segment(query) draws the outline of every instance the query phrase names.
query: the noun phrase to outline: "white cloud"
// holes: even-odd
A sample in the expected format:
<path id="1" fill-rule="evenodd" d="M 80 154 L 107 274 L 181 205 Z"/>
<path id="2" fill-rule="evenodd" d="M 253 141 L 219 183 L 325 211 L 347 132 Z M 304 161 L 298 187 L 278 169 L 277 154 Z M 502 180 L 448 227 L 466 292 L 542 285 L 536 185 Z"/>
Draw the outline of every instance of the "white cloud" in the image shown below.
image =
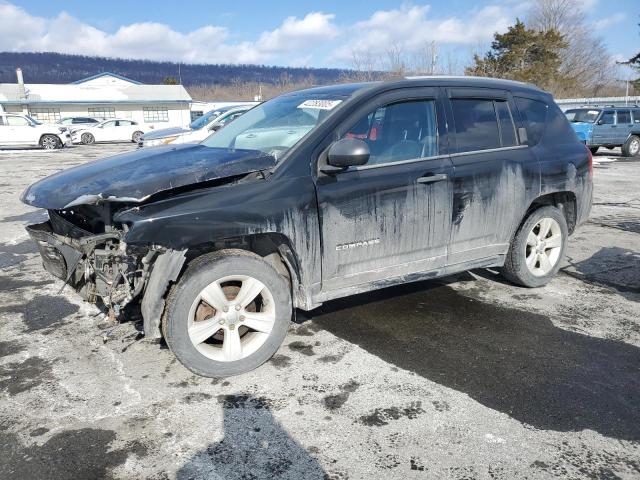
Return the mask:
<path id="1" fill-rule="evenodd" d="M 179 32 L 164 24 L 152 22 L 143 22 L 122 26 L 112 34 L 85 23 L 63 11 L 54 18 L 35 17 L 16 5 L 0 1 L 0 51 L 50 51 L 54 52 L 158 60 L 183 61 L 197 63 L 266 63 L 285 53 L 298 52 L 298 62 L 302 54 L 309 54 L 308 49 L 318 42 L 335 38 L 340 31 L 333 23 L 334 15 L 317 12 L 308 13 L 304 18 L 289 17 L 275 30 L 262 32 L 257 41 L 232 42 L 230 31 L 224 27 L 208 25 L 186 33 Z"/>
<path id="2" fill-rule="evenodd" d="M 286 52 L 310 46 L 317 42 L 330 40 L 334 38 L 338 35 L 338 29 L 332 22 L 335 16 L 332 14 L 325 14 L 318 12 L 313 12 L 306 15 L 303 19 L 299 20 L 295 17 L 289 17 L 285 19 L 281 27 L 269 32 L 264 32 L 259 39 L 258 44 L 263 51 L 270 52 Z"/>
<path id="3" fill-rule="evenodd" d="M 347 35 L 353 39 L 335 50 L 331 58 L 340 61 L 348 61 L 355 52 L 384 55 L 390 45 L 406 52 L 414 51 L 433 41 L 439 44 L 447 44 L 472 46 L 491 40 L 495 32 L 504 32 L 515 19 L 514 10 L 503 5 L 491 5 L 471 12 L 465 17 L 450 16 L 443 18 L 429 18 L 429 5 L 417 6 L 404 4 L 400 8 L 375 12 L 369 19 L 356 23 Z"/>
<path id="4" fill-rule="evenodd" d="M 597 30 L 604 30 L 612 26 L 625 20 L 626 19 L 626 15 L 622 13 L 617 13 L 612 15 L 605 17 L 593 22 L 593 28 Z"/>

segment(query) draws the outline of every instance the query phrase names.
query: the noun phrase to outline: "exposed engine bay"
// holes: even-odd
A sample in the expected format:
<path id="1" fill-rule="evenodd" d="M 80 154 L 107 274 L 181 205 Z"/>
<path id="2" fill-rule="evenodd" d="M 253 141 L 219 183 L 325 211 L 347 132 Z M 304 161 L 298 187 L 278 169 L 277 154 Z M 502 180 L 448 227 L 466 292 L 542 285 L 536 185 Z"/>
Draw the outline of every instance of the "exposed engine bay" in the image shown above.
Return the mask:
<path id="1" fill-rule="evenodd" d="M 115 225 L 111 223 L 111 205 L 107 203 L 100 205 L 83 205 L 64 210 L 48 210 L 49 221 L 28 227 L 28 232 L 38 245 L 46 270 L 74 288 L 87 301 L 93 303 L 101 303 L 116 315 L 128 304 L 142 292 L 150 274 L 150 268 L 156 257 L 164 252 L 163 248 L 128 246 L 122 239 L 127 227 L 123 225 Z"/>

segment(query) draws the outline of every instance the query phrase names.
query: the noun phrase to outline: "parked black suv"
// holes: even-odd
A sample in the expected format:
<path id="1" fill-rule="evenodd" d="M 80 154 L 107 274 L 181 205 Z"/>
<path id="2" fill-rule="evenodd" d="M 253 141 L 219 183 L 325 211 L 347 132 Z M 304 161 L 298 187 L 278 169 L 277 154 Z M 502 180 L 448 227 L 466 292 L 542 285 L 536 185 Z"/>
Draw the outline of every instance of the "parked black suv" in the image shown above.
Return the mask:
<path id="1" fill-rule="evenodd" d="M 411 281 L 437 277 L 474 268 L 501 267 L 508 280 L 531 288 L 546 284 L 558 271 L 569 234 L 589 216 L 592 194 L 592 155 L 577 137 L 550 95 L 528 84 L 488 79 L 433 77 L 384 83 L 349 84 L 317 88 L 286 94 L 256 107 L 200 144 L 156 147 L 123 154 L 70 169 L 35 183 L 22 194 L 24 203 L 48 209 L 50 221 L 27 227 L 40 250 L 45 269 L 70 283 L 89 302 L 101 302 L 117 315 L 124 306 L 140 302 L 146 336 L 154 340 L 163 336 L 179 360 L 194 373 L 207 376 L 228 376 L 254 369 L 272 356 L 284 339 L 294 308 L 310 310 L 331 299 Z"/>

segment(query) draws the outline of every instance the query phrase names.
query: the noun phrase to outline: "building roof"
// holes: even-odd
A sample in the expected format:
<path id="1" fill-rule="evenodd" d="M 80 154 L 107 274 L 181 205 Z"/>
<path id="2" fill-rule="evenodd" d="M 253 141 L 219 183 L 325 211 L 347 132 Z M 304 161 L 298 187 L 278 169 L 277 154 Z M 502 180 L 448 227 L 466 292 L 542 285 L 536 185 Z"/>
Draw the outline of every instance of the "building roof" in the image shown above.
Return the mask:
<path id="1" fill-rule="evenodd" d="M 103 77 L 113 77 L 133 84 L 137 84 L 139 85 L 143 83 L 112 72 L 101 72 L 101 73 L 71 82 L 71 84 L 81 84 L 93 80 Z"/>
<path id="2" fill-rule="evenodd" d="M 143 103 L 191 103 L 191 97 L 182 85 L 155 85 L 133 84 L 101 86 L 77 84 L 25 84 L 26 98 L 21 98 L 18 84 L 0 83 L 0 104 L 95 104 L 128 103 L 132 104 Z"/>

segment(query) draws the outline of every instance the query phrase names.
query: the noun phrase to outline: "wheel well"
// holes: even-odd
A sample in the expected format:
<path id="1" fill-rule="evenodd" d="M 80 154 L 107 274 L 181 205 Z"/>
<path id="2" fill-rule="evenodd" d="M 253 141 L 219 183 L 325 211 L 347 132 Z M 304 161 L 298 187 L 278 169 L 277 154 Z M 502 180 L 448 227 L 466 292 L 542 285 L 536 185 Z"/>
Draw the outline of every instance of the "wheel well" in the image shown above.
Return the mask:
<path id="1" fill-rule="evenodd" d="M 218 241 L 205 243 L 188 248 L 187 259 L 183 267 L 183 271 L 191 261 L 204 254 L 225 249 L 236 249 L 245 250 L 257 254 L 270 264 L 290 282 L 292 297 L 295 306 L 307 304 L 304 294 L 300 288 L 301 284 L 299 262 L 291 243 L 285 235 L 273 232 L 238 237 L 226 238 Z"/>
<path id="2" fill-rule="evenodd" d="M 564 191 L 562 192 L 556 192 L 544 195 L 537 198 L 533 201 L 528 210 L 525 219 L 534 210 L 543 206 L 551 205 L 559 209 L 564 214 L 570 235 L 575 230 L 577 216 L 576 197 L 574 193 L 569 191 Z"/>
<path id="3" fill-rule="evenodd" d="M 56 134 L 50 133 L 44 133 L 46 134 L 42 134 L 40 138 L 38 143 L 41 143 L 44 137 L 48 136 L 52 136 L 59 140 L 58 136 Z"/>

